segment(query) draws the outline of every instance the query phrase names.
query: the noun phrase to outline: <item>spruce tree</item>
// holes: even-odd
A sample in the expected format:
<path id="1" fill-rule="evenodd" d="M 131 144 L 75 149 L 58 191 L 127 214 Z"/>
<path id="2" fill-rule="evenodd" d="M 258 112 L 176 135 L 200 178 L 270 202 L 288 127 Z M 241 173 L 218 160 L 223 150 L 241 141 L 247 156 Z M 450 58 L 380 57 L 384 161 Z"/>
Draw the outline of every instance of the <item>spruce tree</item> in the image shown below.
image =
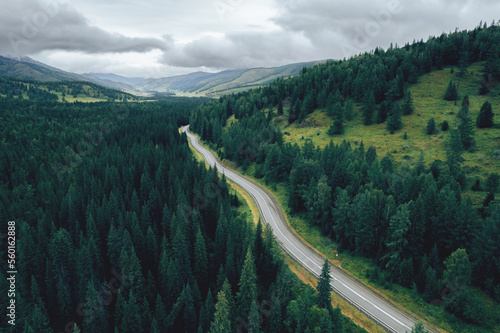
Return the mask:
<path id="1" fill-rule="evenodd" d="M 200 228 L 198 226 L 195 238 L 194 251 L 194 263 L 193 272 L 194 276 L 202 288 L 202 290 L 206 290 L 204 286 L 207 286 L 208 264 L 208 260 L 206 247 L 204 238 Z"/>
<path id="2" fill-rule="evenodd" d="M 329 258 L 325 258 L 325 259 L 320 276 L 318 283 L 317 289 L 319 294 L 318 295 L 318 306 L 327 310 L 331 313 L 333 309 L 331 303 L 331 293 L 332 289 L 331 285 L 330 266 L 328 259 Z"/>
<path id="3" fill-rule="evenodd" d="M 251 305 L 251 306 L 248 318 L 248 332 L 251 333 L 259 333 L 260 331 L 260 318 L 258 305 L 256 300 L 254 300 Z"/>
<path id="4" fill-rule="evenodd" d="M 493 127 L 494 123 L 494 115 L 492 111 L 492 107 L 490 102 L 486 101 L 482 106 L 479 114 L 477 117 L 476 123 L 478 128 L 486 128 Z"/>
<path id="5" fill-rule="evenodd" d="M 401 129 L 403 124 L 402 125 L 401 114 L 401 110 L 399 104 L 396 102 L 392 103 L 391 112 L 387 125 L 387 128 L 390 132 L 392 134 L 397 130 Z"/>
<path id="6" fill-rule="evenodd" d="M 283 114 L 283 104 L 281 99 L 278 104 L 277 111 L 278 116 L 284 115 Z"/>
<path id="7" fill-rule="evenodd" d="M 459 183 L 463 183 L 465 181 L 464 177 L 465 177 L 463 170 L 461 168 L 462 163 L 464 160 L 462 156 L 463 147 L 458 130 L 454 129 L 450 131 L 450 137 L 449 142 L 447 146 L 446 152 L 447 158 L 447 163 L 451 174 Z"/>
<path id="8" fill-rule="evenodd" d="M 225 293 L 222 289 L 217 296 L 217 302 L 215 308 L 214 318 L 211 324 L 210 329 L 210 333 L 232 333 L 231 323 L 230 310 L 228 301 Z"/>
<path id="9" fill-rule="evenodd" d="M 428 135 L 431 135 L 436 133 L 436 126 L 434 118 L 430 118 L 427 124 L 426 131 Z"/>
<path id="10" fill-rule="evenodd" d="M 404 97 L 403 108 L 403 114 L 406 115 L 411 115 L 414 111 L 413 98 L 412 100 L 411 91 L 409 90 L 407 90 Z"/>
<path id="11" fill-rule="evenodd" d="M 334 121 L 330 128 L 328 130 L 328 134 L 331 135 L 339 135 L 344 133 L 343 120 L 343 114 L 344 112 L 342 107 L 340 103 L 338 102 L 334 105 L 333 109 L 333 113 Z"/>
<path id="12" fill-rule="evenodd" d="M 330 317 L 330 315 L 328 311 L 324 311 L 323 316 L 320 323 L 320 332 L 323 333 L 331 333 L 332 331 L 332 323 Z"/>
<path id="13" fill-rule="evenodd" d="M 444 99 L 450 101 L 454 101 L 458 99 L 458 94 L 456 85 L 450 80 L 449 84 L 446 91 L 444 95 Z"/>
<path id="14" fill-rule="evenodd" d="M 457 117 L 459 122 L 458 126 L 458 130 L 460 135 L 460 139 L 462 143 L 463 148 L 466 150 L 470 150 L 474 145 L 474 139 L 473 137 L 474 133 L 474 129 L 471 118 L 469 114 L 469 101 L 468 96 L 465 96 L 462 105 L 462 107 Z"/>
<path id="15" fill-rule="evenodd" d="M 382 258 L 386 261 L 386 267 L 393 277 L 399 278 L 399 274 L 404 252 L 408 244 L 408 233 L 411 226 L 409 204 L 403 204 L 398 207 L 396 212 L 392 217 L 390 221 L 386 255 Z"/>
<path id="16" fill-rule="evenodd" d="M 238 315 L 242 318 L 248 318 L 248 316 L 252 302 L 257 299 L 257 283 L 256 270 L 253 257 L 252 252 L 250 247 L 248 247 L 243 266 L 240 280 L 238 284 L 239 288 L 239 291 L 237 295 L 237 299 Z"/>
<path id="17" fill-rule="evenodd" d="M 374 94 L 372 90 L 369 90 L 365 95 L 364 99 L 363 112 L 363 121 L 364 125 L 369 125 L 373 124 L 373 116 L 375 112 L 376 104 Z"/>

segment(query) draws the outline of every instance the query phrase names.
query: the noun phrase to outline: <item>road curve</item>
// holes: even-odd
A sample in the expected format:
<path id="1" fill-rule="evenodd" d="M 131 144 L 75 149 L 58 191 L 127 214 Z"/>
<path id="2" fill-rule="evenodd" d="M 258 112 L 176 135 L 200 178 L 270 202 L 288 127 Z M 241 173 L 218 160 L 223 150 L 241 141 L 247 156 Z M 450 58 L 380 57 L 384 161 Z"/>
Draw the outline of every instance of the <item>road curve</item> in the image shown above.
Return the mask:
<path id="1" fill-rule="evenodd" d="M 224 173 L 227 178 L 236 183 L 252 196 L 258 207 L 263 221 L 271 226 L 276 239 L 287 253 L 312 274 L 319 277 L 325 259 L 300 240 L 290 229 L 276 198 L 259 185 L 231 169 L 223 166 L 217 158 L 200 144 L 198 137 L 190 133 L 188 124 L 181 129 L 187 136 L 191 144 L 203 157 L 210 166 L 216 165 L 219 172 Z M 415 325 L 415 321 L 375 294 L 338 268 L 332 265 L 330 273 L 332 277 L 332 287 L 334 291 L 368 316 L 389 332 L 411 332 L 411 328 Z"/>

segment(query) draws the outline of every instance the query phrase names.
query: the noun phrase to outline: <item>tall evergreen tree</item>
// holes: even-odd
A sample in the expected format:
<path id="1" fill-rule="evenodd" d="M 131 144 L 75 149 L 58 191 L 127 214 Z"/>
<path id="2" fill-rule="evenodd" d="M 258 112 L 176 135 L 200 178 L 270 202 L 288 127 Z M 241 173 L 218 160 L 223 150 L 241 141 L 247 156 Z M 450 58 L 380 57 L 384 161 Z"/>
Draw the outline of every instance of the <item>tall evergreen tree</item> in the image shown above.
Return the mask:
<path id="1" fill-rule="evenodd" d="M 325 259 L 320 276 L 318 283 L 317 289 L 319 294 L 318 295 L 318 306 L 327 310 L 332 313 L 333 309 L 331 303 L 331 295 L 332 289 L 331 285 L 330 266 L 328 259 L 329 258 L 325 258 Z"/>
<path id="2" fill-rule="evenodd" d="M 387 128 L 390 132 L 392 134 L 397 130 L 401 129 L 403 125 L 402 123 L 401 114 L 401 109 L 398 103 L 394 102 L 391 107 L 391 113 L 387 124 Z"/>
<path id="3" fill-rule="evenodd" d="M 373 90 L 370 90 L 366 92 L 364 99 L 364 103 L 362 111 L 363 113 L 363 121 L 364 125 L 369 125 L 373 124 L 373 119 L 376 107 L 376 104 L 374 95 Z"/>
<path id="4" fill-rule="evenodd" d="M 408 243 L 408 234 L 410 227 L 410 213 L 409 204 L 403 204 L 398 207 L 396 212 L 390 220 L 389 229 L 389 233 L 386 253 L 384 257 L 386 261 L 386 267 L 392 276 L 398 277 L 402 261 L 406 258 L 403 257 Z"/>
<path id="5" fill-rule="evenodd" d="M 248 316 L 252 302 L 257 299 L 257 281 L 256 270 L 253 257 L 252 252 L 250 247 L 248 247 L 243 266 L 239 283 L 238 282 L 239 290 L 237 295 L 237 299 L 238 315 L 242 318 L 248 318 Z"/>
<path id="6" fill-rule="evenodd" d="M 339 135 L 344 133 L 343 118 L 344 111 L 340 103 L 339 102 L 334 105 L 333 112 L 334 121 L 330 128 L 328 130 L 328 134 L 331 135 Z"/>
<path id="7" fill-rule="evenodd" d="M 465 150 L 469 150 L 473 147 L 475 142 L 473 137 L 474 133 L 474 129 L 471 118 L 469 114 L 469 107 L 468 96 L 465 96 L 462 107 L 457 117 L 458 119 L 458 130 L 460 135 L 460 139 L 462 143 L 462 145 Z"/>
<path id="8" fill-rule="evenodd" d="M 214 318 L 211 324 L 210 329 L 210 333 L 230 333 L 232 332 L 230 312 L 229 304 L 225 293 L 222 289 L 217 296 L 217 302 L 215 305 L 215 309 Z"/>
<path id="9" fill-rule="evenodd" d="M 194 263 L 193 272 L 194 276 L 197 280 L 202 290 L 207 286 L 208 268 L 208 260 L 207 251 L 204 238 L 200 228 L 198 226 L 195 238 L 194 251 Z"/>
<path id="10" fill-rule="evenodd" d="M 408 89 L 405 93 L 403 105 L 403 115 L 411 115 L 414 111 L 413 99 L 412 98 L 410 89 L 409 91 Z"/>
<path id="11" fill-rule="evenodd" d="M 464 160 L 462 156 L 463 147 L 458 130 L 454 129 L 450 131 L 450 137 L 449 142 L 447 146 L 446 152 L 447 158 L 447 164 L 449 168 L 451 175 L 460 183 L 464 183 L 465 179 L 464 173 L 461 167 L 461 165 Z"/>

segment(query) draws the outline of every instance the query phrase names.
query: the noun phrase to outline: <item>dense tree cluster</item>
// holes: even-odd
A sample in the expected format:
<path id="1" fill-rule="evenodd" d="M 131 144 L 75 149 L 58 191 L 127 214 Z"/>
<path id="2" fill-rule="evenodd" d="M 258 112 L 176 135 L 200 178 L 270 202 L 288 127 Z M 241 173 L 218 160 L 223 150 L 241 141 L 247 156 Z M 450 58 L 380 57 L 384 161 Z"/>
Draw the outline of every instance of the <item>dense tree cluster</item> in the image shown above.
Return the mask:
<path id="1" fill-rule="evenodd" d="M 117 100 L 135 100 L 136 98 L 130 94 L 121 92 L 94 84 L 90 82 L 74 81 L 52 82 L 41 82 L 29 80 L 21 80 L 4 77 L 0 77 L 0 100 L 4 95 L 7 100 L 14 98 L 12 97 L 29 99 L 31 101 L 43 102 L 58 101 L 58 95 L 54 92 L 59 92 L 63 97 L 72 96 L 75 98 L 82 94 L 90 97 L 108 99 L 112 101 Z"/>
<path id="2" fill-rule="evenodd" d="M 19 330 L 25 332 L 209 332 L 261 331 L 266 332 L 301 332 L 324 325 L 352 332 L 364 332 L 345 317 L 322 309 L 312 288 L 304 286 L 288 269 L 277 254 L 271 231 L 260 224 L 256 228 L 237 214 L 238 199 L 215 170 L 195 161 L 189 149 L 186 136 L 178 131 L 180 125 L 187 124 L 189 112 L 199 106 L 199 100 L 177 99 L 156 103 L 107 103 L 81 104 L 35 103 L 25 100 L 0 100 L 1 135 L 0 162 L 0 220 L 17 222 L 17 309 Z M 4 269 L 0 273 L 0 292 L 6 296 L 8 287 Z M 1 297 L 0 306 L 5 309 L 7 298 Z"/>
<path id="3" fill-rule="evenodd" d="M 311 224 L 318 226 L 325 235 L 335 239 L 341 248 L 374 259 L 379 268 L 369 274 L 371 278 L 388 285 L 393 282 L 418 290 L 429 302 L 442 299 L 441 288 L 447 285 L 449 293 L 457 292 L 447 306 L 449 310 L 466 321 L 479 323 L 482 317 L 470 313 L 482 313 L 482 302 L 468 293 L 460 293 L 452 288 L 444 273 L 447 259 L 460 249 L 468 254 L 467 260 L 473 269 L 482 273 L 472 275 L 472 283 L 482 287 L 500 301 L 500 269 L 489 259 L 500 255 L 497 237 L 491 229 L 498 225 L 500 208 L 491 191 L 480 212 L 473 207 L 471 199 L 462 197 L 462 191 L 466 184 L 462 155 L 463 149 L 474 149 L 473 128 L 467 95 L 457 118 L 458 128 L 450 131 L 446 162 L 434 161 L 428 169 L 423 158 L 413 166 L 394 163 L 390 155 L 379 158 L 374 147 L 365 148 L 362 142 L 353 144 L 345 142 L 335 146 L 332 142 L 323 149 L 316 148 L 308 139 L 302 146 L 283 143 L 282 133 L 267 120 L 265 113 L 272 113 L 275 105 L 289 106 L 289 123 L 319 107 L 326 108 L 336 120 L 331 129 L 332 135 L 342 132 L 341 107 L 352 99 L 363 102 L 363 118 L 365 125 L 372 124 L 379 108 L 379 123 L 389 118 L 387 129 L 392 132 L 402 127 L 401 115 L 412 113 L 411 96 L 404 83 L 415 83 L 420 75 L 436 67 L 463 64 L 464 60 L 492 62 L 490 50 L 500 42 L 500 26 L 481 26 L 473 30 L 444 34 L 425 43 L 419 42 L 385 51 L 380 49 L 343 61 L 333 61 L 304 70 L 297 78 L 279 80 L 264 88 L 225 97 L 209 103 L 191 116 L 192 129 L 198 132 L 218 150 L 220 156 L 245 166 L 255 161 L 255 176 L 269 183 L 283 182 L 288 188 L 288 205 L 292 212 L 303 215 Z M 426 132 L 435 133 L 435 124 L 431 120 Z M 233 115 L 235 120 L 226 125 L 227 119 Z M 402 98 L 407 96 L 401 105 L 397 100 Z"/>

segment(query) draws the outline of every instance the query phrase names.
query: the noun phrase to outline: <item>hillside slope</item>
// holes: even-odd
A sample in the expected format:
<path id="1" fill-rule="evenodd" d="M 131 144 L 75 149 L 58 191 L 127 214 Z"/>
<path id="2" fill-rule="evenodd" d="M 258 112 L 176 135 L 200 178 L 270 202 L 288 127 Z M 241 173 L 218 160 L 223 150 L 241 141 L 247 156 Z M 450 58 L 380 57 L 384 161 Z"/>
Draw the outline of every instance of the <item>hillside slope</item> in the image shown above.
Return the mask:
<path id="1" fill-rule="evenodd" d="M 135 88 L 144 92 L 174 92 L 179 95 L 187 95 L 216 97 L 266 85 L 281 77 L 288 77 L 298 75 L 303 68 L 313 66 L 318 62 L 307 62 L 293 64 L 272 68 L 263 68 L 228 70 L 216 73 L 197 72 L 178 76 L 154 79 L 154 78 L 145 80 L 135 85 Z"/>
<path id="2" fill-rule="evenodd" d="M 344 135 L 328 135 L 328 130 L 333 122 L 333 118 L 327 114 L 327 109 L 318 109 L 302 122 L 297 122 L 287 125 L 286 116 L 274 118 L 274 123 L 280 127 L 284 135 L 285 142 L 303 144 L 309 138 L 316 146 L 325 147 L 331 141 L 339 145 L 344 139 L 356 145 L 363 141 L 365 147 L 374 146 L 377 150 L 378 157 L 389 154 L 398 161 L 407 161 L 411 164 L 417 163 L 422 153 L 426 162 L 430 163 L 435 160 L 446 160 L 446 144 L 449 140 L 449 133 L 441 130 L 441 124 L 446 120 L 452 127 L 456 122 L 457 115 L 460 109 L 460 102 L 455 106 L 453 101 L 447 101 L 442 98 L 450 80 L 457 81 L 457 67 L 450 67 L 440 70 L 436 70 L 422 76 L 417 83 L 409 86 L 413 99 L 415 110 L 412 115 L 402 116 L 403 125 L 402 129 L 391 135 L 387 129 L 387 122 L 367 126 L 363 124 L 362 103 L 355 104 L 353 121 L 344 121 Z M 478 177 L 485 180 L 489 173 L 500 171 L 500 125 L 495 127 L 482 129 L 475 128 L 476 150 L 464 153 L 466 173 L 474 179 Z M 483 62 L 470 65 L 465 76 L 460 83 L 459 93 L 461 97 L 468 95 L 470 99 L 470 114 L 474 124 L 480 109 L 484 102 L 489 101 L 492 105 L 497 124 L 500 120 L 500 86 L 493 87 L 489 95 L 479 95 L 478 91 L 482 77 Z M 428 121 L 433 117 L 437 127 L 437 134 L 431 135 L 425 134 Z M 404 133 L 408 135 L 404 140 Z"/>

